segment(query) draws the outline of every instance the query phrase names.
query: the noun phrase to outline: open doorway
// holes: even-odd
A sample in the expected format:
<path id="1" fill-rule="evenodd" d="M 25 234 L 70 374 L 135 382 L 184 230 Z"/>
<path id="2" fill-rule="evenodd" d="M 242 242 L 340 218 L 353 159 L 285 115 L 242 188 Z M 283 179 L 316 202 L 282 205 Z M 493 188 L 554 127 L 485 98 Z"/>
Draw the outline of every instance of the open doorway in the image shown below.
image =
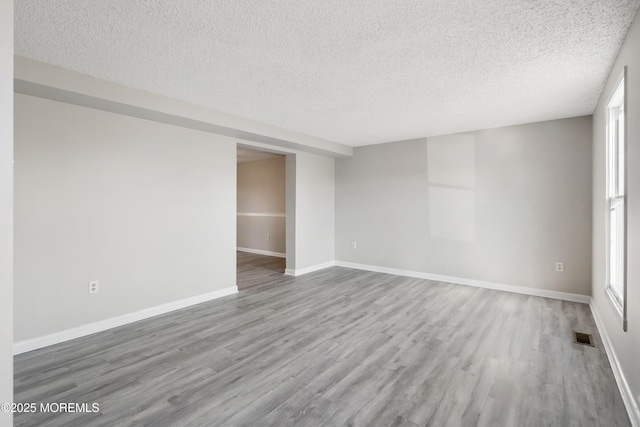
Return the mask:
<path id="1" fill-rule="evenodd" d="M 286 156 L 279 154 L 266 152 L 239 146 L 237 160 L 237 283 L 239 291 L 267 286 L 276 278 L 281 278 L 286 266 Z"/>

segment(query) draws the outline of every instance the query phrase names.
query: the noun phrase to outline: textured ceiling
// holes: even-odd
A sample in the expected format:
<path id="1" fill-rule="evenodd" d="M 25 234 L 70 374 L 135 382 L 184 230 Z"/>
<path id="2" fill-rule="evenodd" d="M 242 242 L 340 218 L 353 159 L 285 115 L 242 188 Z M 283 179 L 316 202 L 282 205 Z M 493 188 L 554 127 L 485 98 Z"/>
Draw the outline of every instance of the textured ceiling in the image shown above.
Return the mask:
<path id="1" fill-rule="evenodd" d="M 16 0 L 15 5 L 15 53 L 101 78 L 326 139 L 354 146 L 559 118 L 591 114 L 610 68 L 639 4 L 640 0 L 474 0 L 422 0 L 406 1 L 374 0 L 182 0 Z"/>

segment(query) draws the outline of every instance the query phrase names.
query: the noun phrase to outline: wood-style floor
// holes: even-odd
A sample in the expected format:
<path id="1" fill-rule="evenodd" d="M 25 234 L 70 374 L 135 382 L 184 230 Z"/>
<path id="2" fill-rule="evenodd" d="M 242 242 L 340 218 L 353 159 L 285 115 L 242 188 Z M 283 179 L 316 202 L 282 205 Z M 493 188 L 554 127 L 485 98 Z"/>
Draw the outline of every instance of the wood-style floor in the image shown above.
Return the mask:
<path id="1" fill-rule="evenodd" d="M 276 286 L 282 281 L 286 266 L 286 260 L 283 258 L 253 254 L 244 252 L 237 252 L 237 286 L 239 291 L 264 289 L 272 286 Z"/>
<path id="2" fill-rule="evenodd" d="M 588 305 L 335 267 L 296 278 L 281 276 L 282 260 L 240 253 L 239 283 L 243 289 L 239 294 L 15 357 L 15 402 L 99 402 L 99 414 L 16 414 L 16 426 L 50 425 L 55 426 L 300 426 L 626 426 L 630 424 Z M 596 348 L 572 343 L 571 330 L 595 334 Z"/>

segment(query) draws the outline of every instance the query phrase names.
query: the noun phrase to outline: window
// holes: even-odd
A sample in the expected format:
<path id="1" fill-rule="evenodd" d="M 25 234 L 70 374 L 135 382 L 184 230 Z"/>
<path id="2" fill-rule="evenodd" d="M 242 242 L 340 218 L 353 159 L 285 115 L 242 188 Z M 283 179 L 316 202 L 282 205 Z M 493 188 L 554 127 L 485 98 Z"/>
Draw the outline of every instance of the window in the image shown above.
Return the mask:
<path id="1" fill-rule="evenodd" d="M 625 303 L 626 285 L 626 244 L 625 240 L 626 230 L 625 222 L 626 218 L 625 197 L 625 83 L 623 74 L 616 89 L 607 106 L 606 155 L 606 191 L 607 221 L 607 272 L 606 291 L 623 320 L 624 327 L 626 331 L 626 307 Z"/>

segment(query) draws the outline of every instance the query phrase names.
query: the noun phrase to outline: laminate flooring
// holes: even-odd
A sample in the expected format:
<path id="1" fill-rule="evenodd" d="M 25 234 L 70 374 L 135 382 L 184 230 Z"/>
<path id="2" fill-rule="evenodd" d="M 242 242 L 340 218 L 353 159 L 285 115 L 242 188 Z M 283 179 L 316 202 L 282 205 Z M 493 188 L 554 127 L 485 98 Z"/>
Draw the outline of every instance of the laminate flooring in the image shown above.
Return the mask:
<path id="1" fill-rule="evenodd" d="M 250 290 L 265 289 L 272 286 L 277 286 L 282 280 L 286 265 L 286 260 L 283 258 L 260 255 L 237 251 L 237 286 L 239 291 Z"/>
<path id="2" fill-rule="evenodd" d="M 238 282 L 244 289 L 237 294 L 15 357 L 15 402 L 99 403 L 99 413 L 51 413 L 15 414 L 15 426 L 438 426 L 630 426 L 629 421 L 588 305 L 337 267 L 290 278 L 266 267 L 280 261 L 265 258 L 261 262 L 240 264 Z M 594 334 L 596 348 L 572 343 L 571 330 Z"/>

